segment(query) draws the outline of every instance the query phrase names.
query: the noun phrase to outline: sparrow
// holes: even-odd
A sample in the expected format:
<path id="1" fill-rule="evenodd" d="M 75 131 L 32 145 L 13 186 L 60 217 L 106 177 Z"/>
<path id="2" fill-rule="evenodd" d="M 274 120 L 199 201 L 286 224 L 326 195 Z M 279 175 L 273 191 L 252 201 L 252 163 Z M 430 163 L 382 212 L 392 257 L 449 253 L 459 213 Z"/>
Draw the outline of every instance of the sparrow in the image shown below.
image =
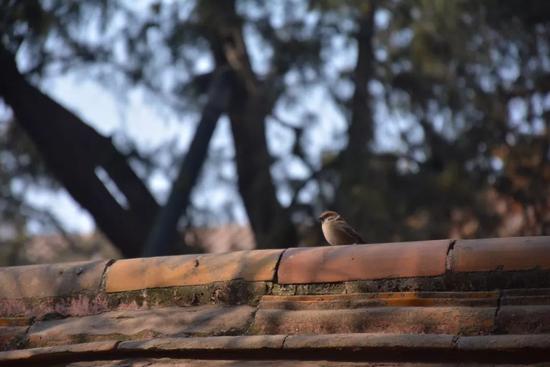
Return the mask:
<path id="1" fill-rule="evenodd" d="M 332 211 L 325 211 L 318 217 L 322 224 L 322 231 L 327 242 L 331 245 L 343 245 L 365 243 L 361 236 L 336 212 Z"/>

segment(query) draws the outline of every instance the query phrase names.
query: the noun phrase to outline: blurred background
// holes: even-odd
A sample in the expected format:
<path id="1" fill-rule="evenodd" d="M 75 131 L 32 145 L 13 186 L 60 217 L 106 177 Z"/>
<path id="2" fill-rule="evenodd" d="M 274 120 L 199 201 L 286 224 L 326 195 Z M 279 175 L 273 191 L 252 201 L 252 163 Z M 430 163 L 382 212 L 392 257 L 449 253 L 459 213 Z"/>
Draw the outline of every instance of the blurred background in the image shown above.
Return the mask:
<path id="1" fill-rule="evenodd" d="M 1 0 L 0 5 L 0 265 L 10 265 L 112 257 L 130 257 L 319 245 L 324 243 L 316 217 L 325 209 L 337 210 L 370 242 L 550 234 L 550 2 L 537 0 L 314 0 L 261 1 L 257 0 L 143 1 L 121 0 Z"/>

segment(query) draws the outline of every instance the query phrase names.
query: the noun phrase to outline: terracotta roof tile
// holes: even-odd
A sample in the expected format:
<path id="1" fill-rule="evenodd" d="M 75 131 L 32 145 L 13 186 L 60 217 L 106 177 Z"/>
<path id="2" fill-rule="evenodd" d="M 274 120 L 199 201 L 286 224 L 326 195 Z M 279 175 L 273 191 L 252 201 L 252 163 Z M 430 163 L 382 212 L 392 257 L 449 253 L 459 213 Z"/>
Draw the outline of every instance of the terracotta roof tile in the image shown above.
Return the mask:
<path id="1" fill-rule="evenodd" d="M 19 362 L 27 362 L 40 361 L 44 364 L 44 357 L 47 356 L 50 358 L 57 356 L 62 356 L 66 357 L 72 355 L 80 355 L 83 353 L 98 353 L 112 351 L 116 350 L 117 341 L 98 341 L 100 342 L 82 343 L 70 345 L 55 346 L 8 351 L 4 352 L 0 352 L 0 362 L 10 363 Z"/>
<path id="2" fill-rule="evenodd" d="M 416 362 L 454 362 L 458 355 L 474 363 L 549 362 L 550 332 L 550 237 L 439 241 L 254 251 L 127 260 L 48 265 L 0 269 L 0 349 L 40 346 L 45 348 L 0 353 L 0 364 L 65 364 L 77 366 L 82 356 L 91 363 L 102 361 L 109 365 L 158 363 L 177 364 L 255 365 L 259 356 L 264 366 L 281 366 L 283 361 L 295 363 L 298 354 L 306 366 L 315 366 L 323 359 L 330 365 L 339 365 L 353 355 L 359 362 L 397 364 L 413 356 Z M 74 344 L 108 340 L 97 344 Z"/>
<path id="3" fill-rule="evenodd" d="M 436 276 L 445 273 L 446 256 L 450 241 L 445 239 L 436 241 L 409 242 L 389 244 L 378 244 L 288 249 L 283 255 L 278 273 L 278 281 L 282 284 L 294 284 L 311 283 L 334 282 L 388 278 Z"/>
<path id="4" fill-rule="evenodd" d="M 473 335 L 487 334 L 494 328 L 494 315 L 497 307 L 365 307 L 367 308 L 328 310 L 301 310 L 259 309 L 256 315 L 253 329 L 256 334 L 323 334 L 346 333 L 391 333 L 416 334 L 420 333 Z"/>
<path id="5" fill-rule="evenodd" d="M 161 287 L 205 284 L 236 279 L 243 279 L 249 281 L 270 281 L 274 279 L 276 265 L 283 250 L 258 250 L 254 251 L 239 251 L 221 254 L 191 255 L 148 258 L 132 259 L 116 261 L 111 267 L 106 275 L 106 292 L 116 292 Z"/>
<path id="6" fill-rule="evenodd" d="M 198 335 L 202 336 L 231 334 L 244 332 L 252 319 L 254 308 L 247 305 L 228 307 L 213 305 L 207 305 L 186 308 L 172 307 L 159 308 L 148 310 L 139 310 L 113 311 L 95 315 L 54 320 L 41 321 L 33 324 L 28 333 L 28 344 L 34 347 L 52 345 L 72 344 L 76 342 L 88 342 L 109 339 L 145 339 L 155 337 L 185 335 Z"/>
<path id="7" fill-rule="evenodd" d="M 496 318 L 496 328 L 500 333 L 509 334 L 535 334 L 550 333 L 550 304 L 544 305 L 532 305 L 510 306 L 503 306 L 500 308 Z"/>
<path id="8" fill-rule="evenodd" d="M 441 335 L 429 334 L 425 335 L 409 334 L 401 334 L 389 333 L 385 334 L 367 333 L 353 333 L 351 334 L 309 335 L 291 335 L 285 340 L 284 349 L 320 349 L 324 348 L 337 350 L 343 348 L 355 348 L 353 349 L 366 348 L 372 349 L 381 348 L 391 348 L 392 350 L 405 349 L 451 349 L 453 346 L 453 336 L 449 335 Z"/>
<path id="9" fill-rule="evenodd" d="M 89 262 L 80 262 L 40 265 L 34 265 L 0 268 L 0 298 L 6 299 L 10 299 L 30 297 L 40 297 L 65 296 L 74 293 L 99 290 L 102 274 L 107 264 L 107 261 L 93 261 Z"/>
<path id="10" fill-rule="evenodd" d="M 468 272 L 502 270 L 524 270 L 536 268 L 550 269 L 550 237 L 512 237 L 510 238 L 478 239 L 474 240 L 458 240 L 456 243 L 452 252 L 451 263 L 451 269 L 455 272 Z"/>
<path id="11" fill-rule="evenodd" d="M 158 338 L 150 340 L 140 341 L 125 341 L 119 344 L 119 349 L 124 350 L 162 350 L 166 351 L 175 350 L 232 350 L 255 349 L 281 349 L 286 335 L 247 335 L 245 336 L 221 336 L 194 338 L 193 337 L 185 338 Z"/>

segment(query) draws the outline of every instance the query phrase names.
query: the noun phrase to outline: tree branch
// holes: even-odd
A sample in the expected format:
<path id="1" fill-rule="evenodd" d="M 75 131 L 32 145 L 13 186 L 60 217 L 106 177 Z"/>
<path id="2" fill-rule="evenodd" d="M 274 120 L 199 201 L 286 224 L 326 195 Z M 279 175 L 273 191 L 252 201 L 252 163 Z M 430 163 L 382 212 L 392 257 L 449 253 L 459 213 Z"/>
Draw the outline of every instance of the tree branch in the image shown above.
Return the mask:
<path id="1" fill-rule="evenodd" d="M 138 256 L 158 207 L 156 202 L 144 184 L 131 169 L 122 154 L 113 146 L 111 141 L 83 122 L 75 115 L 45 95 L 25 80 L 18 70 L 13 56 L 5 48 L 0 48 L 0 94 L 13 110 L 17 121 L 33 142 L 56 178 L 60 181 L 77 202 L 91 213 L 99 227 L 112 242 L 126 256 Z M 104 168 L 121 191 L 125 195 L 129 205 L 126 209 L 119 204 L 96 175 L 97 167 Z"/>

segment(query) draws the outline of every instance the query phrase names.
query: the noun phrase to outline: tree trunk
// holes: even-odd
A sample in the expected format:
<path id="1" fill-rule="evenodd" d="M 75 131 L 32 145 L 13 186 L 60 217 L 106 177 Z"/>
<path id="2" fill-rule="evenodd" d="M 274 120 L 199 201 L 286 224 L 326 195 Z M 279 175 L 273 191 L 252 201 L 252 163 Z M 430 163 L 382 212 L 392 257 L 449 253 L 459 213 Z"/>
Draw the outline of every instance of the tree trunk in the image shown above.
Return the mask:
<path id="1" fill-rule="evenodd" d="M 201 169 L 207 157 L 208 147 L 219 117 L 227 108 L 231 88 L 232 72 L 226 67 L 215 73 L 210 83 L 207 104 L 203 107 L 202 115 L 189 149 L 184 159 L 177 177 L 172 186 L 170 194 L 165 205 L 160 211 L 146 243 L 143 256 L 157 256 L 170 254 L 177 236 L 177 222 L 189 204 L 191 192 L 200 174 Z"/>
<path id="2" fill-rule="evenodd" d="M 374 172 L 372 162 L 373 158 L 369 146 L 374 137 L 374 121 L 372 105 L 372 98 L 369 92 L 368 85 L 373 76 L 374 71 L 373 66 L 374 62 L 373 41 L 375 23 L 374 18 L 376 10 L 376 1 L 370 1 L 368 10 L 358 18 L 359 29 L 355 36 L 357 44 L 357 59 L 353 75 L 354 91 L 351 101 L 351 119 L 348 129 L 348 144 L 339 156 L 339 164 L 340 185 L 336 191 L 334 208 L 340 212 L 355 225 L 367 226 L 373 208 L 368 208 L 369 202 L 365 190 L 368 185 L 374 190 L 373 186 L 381 172 Z"/>
<path id="3" fill-rule="evenodd" d="M 211 47 L 218 65 L 229 65 L 236 77 L 234 83 L 228 112 L 234 141 L 239 193 L 242 197 L 258 248 L 283 248 L 295 244 L 297 240 L 296 232 L 288 211 L 279 204 L 270 170 L 272 159 L 267 148 L 265 120 L 273 105 L 267 95 L 267 86 L 260 83 L 251 67 L 250 59 L 246 49 L 246 44 L 243 37 L 241 20 L 235 10 L 235 1 L 214 1 L 207 3 L 210 16 L 214 13 L 218 21 L 211 42 Z"/>
<path id="4" fill-rule="evenodd" d="M 373 76 L 373 62 L 374 55 L 373 50 L 374 20 L 374 15 L 376 11 L 376 2 L 372 1 L 366 14 L 359 18 L 359 30 L 356 37 L 358 53 L 356 65 L 354 71 L 354 93 L 352 98 L 351 111 L 351 122 L 348 131 L 349 140 L 345 153 L 345 159 L 352 162 L 368 153 L 368 144 L 373 140 L 374 123 L 371 98 L 369 94 L 368 85 Z"/>
<path id="5" fill-rule="evenodd" d="M 56 177 L 79 204 L 90 212 L 100 229 L 126 257 L 134 257 L 140 255 L 145 239 L 158 209 L 158 205 L 144 184 L 129 166 L 125 158 L 113 145 L 110 139 L 102 136 L 72 113 L 28 83 L 17 69 L 14 58 L 8 51 L 2 48 L 0 52 L 0 94 L 13 110 L 17 121 L 33 142 Z M 117 201 L 97 176 L 95 171 L 100 167 L 104 169 L 126 199 L 127 207 Z"/>
<path id="6" fill-rule="evenodd" d="M 270 172 L 271 158 L 268 151 L 265 133 L 265 120 L 269 103 L 262 94 L 250 95 L 242 87 L 240 91 L 236 91 L 232 100 L 229 114 L 235 147 L 235 156 L 238 175 L 238 187 L 244 203 L 255 237 L 258 248 L 269 248 L 288 247 L 295 244 L 297 239 L 295 229 L 290 219 L 288 211 L 281 206 L 276 196 L 276 191 Z"/>

